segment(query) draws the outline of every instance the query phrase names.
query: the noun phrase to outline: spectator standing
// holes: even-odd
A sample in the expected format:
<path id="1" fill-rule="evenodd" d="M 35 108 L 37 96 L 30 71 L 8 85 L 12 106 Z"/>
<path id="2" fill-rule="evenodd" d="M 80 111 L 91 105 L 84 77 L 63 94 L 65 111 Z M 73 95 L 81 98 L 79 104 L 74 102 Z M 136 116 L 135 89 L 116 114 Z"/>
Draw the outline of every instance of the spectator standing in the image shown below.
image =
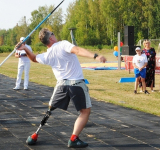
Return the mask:
<path id="1" fill-rule="evenodd" d="M 136 80 L 135 83 L 135 88 L 134 93 L 137 94 L 137 93 L 138 84 L 140 79 L 141 77 L 142 84 L 144 91 L 145 94 L 149 94 L 149 93 L 146 89 L 145 79 L 146 75 L 146 67 L 148 60 L 147 62 L 147 58 L 145 54 L 142 54 L 141 48 L 139 47 L 138 47 L 135 49 L 136 53 L 136 54 L 133 58 L 134 73 L 135 75 Z"/>
<path id="2" fill-rule="evenodd" d="M 146 67 L 146 76 L 145 80 L 146 84 L 146 87 L 150 87 L 152 92 L 154 92 L 153 87 L 155 87 L 155 76 L 156 60 L 156 52 L 154 48 L 150 47 L 151 44 L 149 40 L 144 40 L 143 42 L 144 50 L 143 48 L 142 53 L 144 53 L 147 57 L 148 63 Z"/>
<path id="3" fill-rule="evenodd" d="M 28 88 L 29 76 L 30 64 L 30 60 L 27 56 L 25 50 L 21 50 L 20 52 L 20 50 L 16 50 L 15 55 L 16 58 L 19 58 L 18 66 L 18 70 L 16 82 L 16 86 L 12 89 L 17 90 L 21 89 L 20 88 L 20 86 L 23 70 L 24 72 L 24 90 L 27 90 Z M 23 45 L 24 43 L 26 47 L 32 52 L 32 48 L 24 42 Z M 22 37 L 20 38 L 20 42 L 21 42 L 26 38 Z"/>

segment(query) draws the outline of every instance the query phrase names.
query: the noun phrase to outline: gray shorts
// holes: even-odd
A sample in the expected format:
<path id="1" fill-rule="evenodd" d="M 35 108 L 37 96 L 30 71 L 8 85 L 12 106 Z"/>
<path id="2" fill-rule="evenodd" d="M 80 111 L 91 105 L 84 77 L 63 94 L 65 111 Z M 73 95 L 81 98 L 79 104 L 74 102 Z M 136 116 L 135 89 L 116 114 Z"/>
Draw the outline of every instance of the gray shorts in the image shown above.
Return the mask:
<path id="1" fill-rule="evenodd" d="M 86 85 L 84 80 L 60 80 L 62 81 L 58 81 L 54 89 L 53 93 L 49 102 L 49 106 L 62 109 L 67 110 L 70 100 L 72 101 L 77 111 L 88 108 L 92 107 L 90 98 L 89 93 L 88 87 Z"/>

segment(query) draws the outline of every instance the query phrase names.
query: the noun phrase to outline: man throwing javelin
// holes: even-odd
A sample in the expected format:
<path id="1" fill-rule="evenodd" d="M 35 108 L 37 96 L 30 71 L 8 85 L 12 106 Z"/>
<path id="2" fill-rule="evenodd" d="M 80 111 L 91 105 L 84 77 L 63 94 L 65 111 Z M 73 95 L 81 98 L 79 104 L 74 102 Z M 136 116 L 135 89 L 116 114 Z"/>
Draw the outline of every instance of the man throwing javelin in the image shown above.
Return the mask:
<path id="1" fill-rule="evenodd" d="M 49 102 L 49 106 L 50 110 L 53 110 L 57 108 L 67 110 L 70 100 L 72 101 L 77 111 L 80 111 L 80 114 L 76 120 L 74 126 L 73 132 L 68 142 L 68 147 L 73 148 L 81 148 L 86 147 L 89 145 L 79 139 L 79 135 L 85 126 L 88 121 L 92 105 L 91 104 L 88 88 L 85 83 L 81 67 L 76 55 L 90 58 L 95 59 L 99 61 L 104 63 L 106 62 L 106 58 L 104 56 L 100 56 L 97 54 L 92 53 L 88 51 L 87 50 L 74 45 L 69 42 L 65 40 L 58 42 L 55 36 L 52 32 L 45 28 L 43 28 L 39 33 L 39 38 L 41 42 L 47 46 L 47 52 L 40 54 L 36 55 L 31 52 L 23 43 L 19 50 L 25 50 L 25 51 L 27 55 L 33 62 L 37 62 L 43 64 L 50 65 L 57 80 L 57 83 L 55 87 L 52 95 Z"/>

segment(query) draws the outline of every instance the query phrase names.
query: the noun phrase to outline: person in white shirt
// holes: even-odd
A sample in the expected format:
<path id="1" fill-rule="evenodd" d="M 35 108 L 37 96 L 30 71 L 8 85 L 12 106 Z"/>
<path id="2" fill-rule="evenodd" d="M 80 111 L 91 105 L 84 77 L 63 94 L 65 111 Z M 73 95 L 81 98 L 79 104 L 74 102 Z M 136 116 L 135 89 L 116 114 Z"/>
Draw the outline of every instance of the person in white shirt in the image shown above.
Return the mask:
<path id="1" fill-rule="evenodd" d="M 20 88 L 20 86 L 23 70 L 24 72 L 24 90 L 27 90 L 28 88 L 29 76 L 30 64 L 30 60 L 27 56 L 25 50 L 21 50 L 20 52 L 20 50 L 16 50 L 15 55 L 16 58 L 19 58 L 18 66 L 18 70 L 16 82 L 16 86 L 12 89 L 17 90 L 21 89 Z M 32 48 L 24 42 L 25 46 L 32 52 Z M 26 38 L 22 37 L 20 38 L 20 42 L 21 42 Z"/>
<path id="2" fill-rule="evenodd" d="M 141 48 L 139 47 L 137 47 L 136 50 L 135 48 L 136 54 L 133 58 L 134 73 L 135 75 L 136 80 L 135 83 L 135 88 L 134 93 L 137 94 L 137 90 L 140 77 L 141 77 L 142 85 L 145 94 L 149 94 L 149 93 L 146 89 L 145 76 L 146 78 L 146 67 L 148 62 L 147 58 L 145 54 L 142 54 Z"/>
<path id="3" fill-rule="evenodd" d="M 43 28 L 39 33 L 39 37 L 40 41 L 48 47 L 47 52 L 40 54 L 36 55 L 29 51 L 29 50 L 26 46 L 22 44 L 22 46 L 18 49 L 24 49 L 27 55 L 33 62 L 37 62 L 43 64 L 49 65 L 51 66 L 56 79 L 57 79 L 57 83 L 54 89 L 53 93 L 49 102 L 49 110 L 53 110 L 57 108 L 67 110 L 70 100 L 72 101 L 77 111 L 81 111 L 78 117 L 75 122 L 73 131 L 71 136 L 68 142 L 68 147 L 73 148 L 79 148 L 86 147 L 89 145 L 79 139 L 79 135 L 85 126 L 88 121 L 90 113 L 92 107 L 88 88 L 85 83 L 83 73 L 80 64 L 76 55 L 91 58 L 99 61 L 104 63 L 106 62 L 106 58 L 104 56 L 100 56 L 89 51 L 83 48 L 76 46 L 65 40 L 61 41 L 58 42 L 56 38 L 52 32 L 45 28 Z"/>

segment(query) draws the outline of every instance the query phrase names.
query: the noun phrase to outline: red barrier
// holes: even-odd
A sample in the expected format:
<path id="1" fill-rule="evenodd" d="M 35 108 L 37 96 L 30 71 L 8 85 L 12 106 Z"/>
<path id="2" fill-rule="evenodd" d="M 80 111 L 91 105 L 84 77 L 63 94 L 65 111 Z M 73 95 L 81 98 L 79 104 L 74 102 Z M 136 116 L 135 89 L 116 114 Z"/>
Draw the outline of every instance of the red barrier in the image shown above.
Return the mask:
<path id="1" fill-rule="evenodd" d="M 129 73 L 131 69 L 132 71 L 134 68 L 132 64 L 132 62 L 133 56 L 123 56 L 123 59 L 125 63 L 125 69 L 128 70 L 129 70 Z M 156 74 L 160 74 L 160 56 L 156 56 L 156 68 L 155 72 Z"/>

